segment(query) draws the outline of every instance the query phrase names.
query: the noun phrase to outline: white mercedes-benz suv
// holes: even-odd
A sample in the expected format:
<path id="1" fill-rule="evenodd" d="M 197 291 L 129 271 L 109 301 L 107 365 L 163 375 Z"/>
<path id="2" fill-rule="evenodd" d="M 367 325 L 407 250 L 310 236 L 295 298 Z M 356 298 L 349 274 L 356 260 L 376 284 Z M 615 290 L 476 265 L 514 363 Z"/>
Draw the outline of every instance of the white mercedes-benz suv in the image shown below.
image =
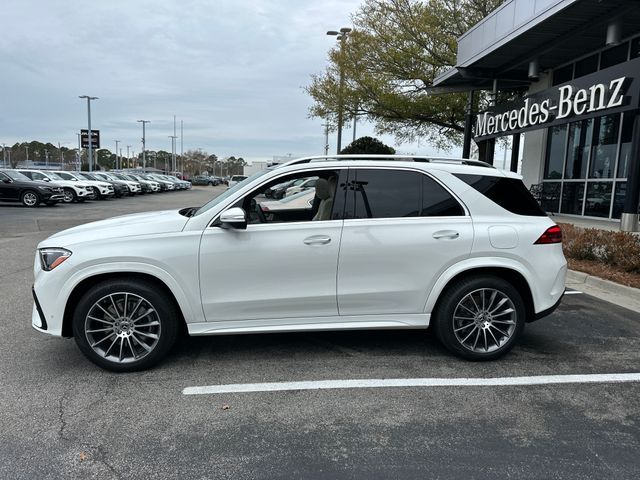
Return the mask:
<path id="1" fill-rule="evenodd" d="M 549 314 L 557 307 L 564 293 L 566 270 L 559 227 L 542 211 L 517 175 L 474 161 L 417 157 L 351 155 L 302 158 L 251 176 L 200 207 L 123 216 L 78 226 L 55 234 L 39 244 L 35 260 L 33 328 L 55 336 L 74 337 L 80 349 L 94 363 L 114 371 L 140 370 L 156 364 L 169 350 L 183 327 L 191 335 L 203 335 L 353 329 L 432 329 L 440 341 L 455 354 L 471 360 L 492 360 L 511 350 L 527 323 Z M 274 185 L 301 178 L 317 178 L 314 199 L 292 208 L 263 209 L 264 191 Z"/>

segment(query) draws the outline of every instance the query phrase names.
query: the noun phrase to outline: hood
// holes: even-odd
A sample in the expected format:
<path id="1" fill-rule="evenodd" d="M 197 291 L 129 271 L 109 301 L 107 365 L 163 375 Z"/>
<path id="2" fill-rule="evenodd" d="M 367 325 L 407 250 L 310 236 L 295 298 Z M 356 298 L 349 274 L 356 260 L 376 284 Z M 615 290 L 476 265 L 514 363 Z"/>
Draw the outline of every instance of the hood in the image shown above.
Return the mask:
<path id="1" fill-rule="evenodd" d="M 49 237 L 39 244 L 37 248 L 50 247 L 63 247 L 83 243 L 94 243 L 116 238 L 177 232 L 182 231 L 189 218 L 181 215 L 178 210 L 167 210 L 126 215 L 81 225 L 64 230 Z"/>

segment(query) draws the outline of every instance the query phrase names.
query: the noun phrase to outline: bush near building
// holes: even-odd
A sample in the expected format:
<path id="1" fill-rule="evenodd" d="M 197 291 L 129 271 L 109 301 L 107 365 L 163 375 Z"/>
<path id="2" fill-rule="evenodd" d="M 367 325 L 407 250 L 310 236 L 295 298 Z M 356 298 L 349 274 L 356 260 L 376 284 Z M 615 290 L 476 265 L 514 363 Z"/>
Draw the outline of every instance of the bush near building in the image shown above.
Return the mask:
<path id="1" fill-rule="evenodd" d="M 582 271 L 586 273 L 627 285 L 640 288 L 640 235 L 626 232 L 616 232 L 590 228 L 583 228 L 568 224 L 560 224 L 563 234 L 563 250 L 571 269 Z"/>

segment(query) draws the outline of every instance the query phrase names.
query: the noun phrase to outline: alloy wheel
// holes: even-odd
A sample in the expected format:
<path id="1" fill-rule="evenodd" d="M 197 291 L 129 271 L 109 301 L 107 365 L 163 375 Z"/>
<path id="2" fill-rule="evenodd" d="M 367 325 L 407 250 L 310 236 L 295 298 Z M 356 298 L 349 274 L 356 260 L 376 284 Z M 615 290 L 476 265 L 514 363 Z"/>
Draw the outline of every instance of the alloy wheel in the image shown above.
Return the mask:
<path id="1" fill-rule="evenodd" d="M 89 345 L 97 355 L 114 363 L 128 363 L 140 360 L 152 352 L 157 345 L 161 334 L 161 326 L 160 319 L 156 310 L 150 302 L 142 296 L 127 292 L 120 292 L 107 295 L 95 302 L 89 310 L 84 323 L 84 332 Z"/>
<path id="2" fill-rule="evenodd" d="M 454 324 L 453 330 L 457 340 L 464 348 L 476 353 L 489 353 L 497 350 L 507 343 L 514 334 L 517 323 L 517 313 L 513 301 L 504 293 L 499 290 L 491 288 L 482 288 L 469 293 L 460 300 L 455 308 L 453 320 Z"/>
<path id="3" fill-rule="evenodd" d="M 26 206 L 31 207 L 35 206 L 38 202 L 38 195 L 32 192 L 28 192 L 23 195 L 23 201 Z"/>
<path id="4" fill-rule="evenodd" d="M 71 203 L 73 200 L 73 193 L 69 190 L 65 189 L 63 192 L 64 197 L 63 200 L 66 203 Z"/>

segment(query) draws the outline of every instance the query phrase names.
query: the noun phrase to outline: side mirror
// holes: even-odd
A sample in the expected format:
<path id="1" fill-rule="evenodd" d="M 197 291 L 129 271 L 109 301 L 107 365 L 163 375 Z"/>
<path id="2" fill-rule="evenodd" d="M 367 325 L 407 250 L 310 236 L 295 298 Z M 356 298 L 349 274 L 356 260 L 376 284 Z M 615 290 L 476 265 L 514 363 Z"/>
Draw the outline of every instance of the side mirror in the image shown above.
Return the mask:
<path id="1" fill-rule="evenodd" d="M 234 207 L 227 210 L 220 215 L 219 220 L 222 227 L 225 228 L 246 229 L 247 227 L 246 213 L 242 208 Z"/>
<path id="2" fill-rule="evenodd" d="M 49 182 L 52 181 L 48 178 L 46 177 L 42 179 L 46 182 Z"/>
<path id="3" fill-rule="evenodd" d="M 2 182 L 7 184 L 12 183 L 12 180 L 8 178 L 2 178 Z"/>

